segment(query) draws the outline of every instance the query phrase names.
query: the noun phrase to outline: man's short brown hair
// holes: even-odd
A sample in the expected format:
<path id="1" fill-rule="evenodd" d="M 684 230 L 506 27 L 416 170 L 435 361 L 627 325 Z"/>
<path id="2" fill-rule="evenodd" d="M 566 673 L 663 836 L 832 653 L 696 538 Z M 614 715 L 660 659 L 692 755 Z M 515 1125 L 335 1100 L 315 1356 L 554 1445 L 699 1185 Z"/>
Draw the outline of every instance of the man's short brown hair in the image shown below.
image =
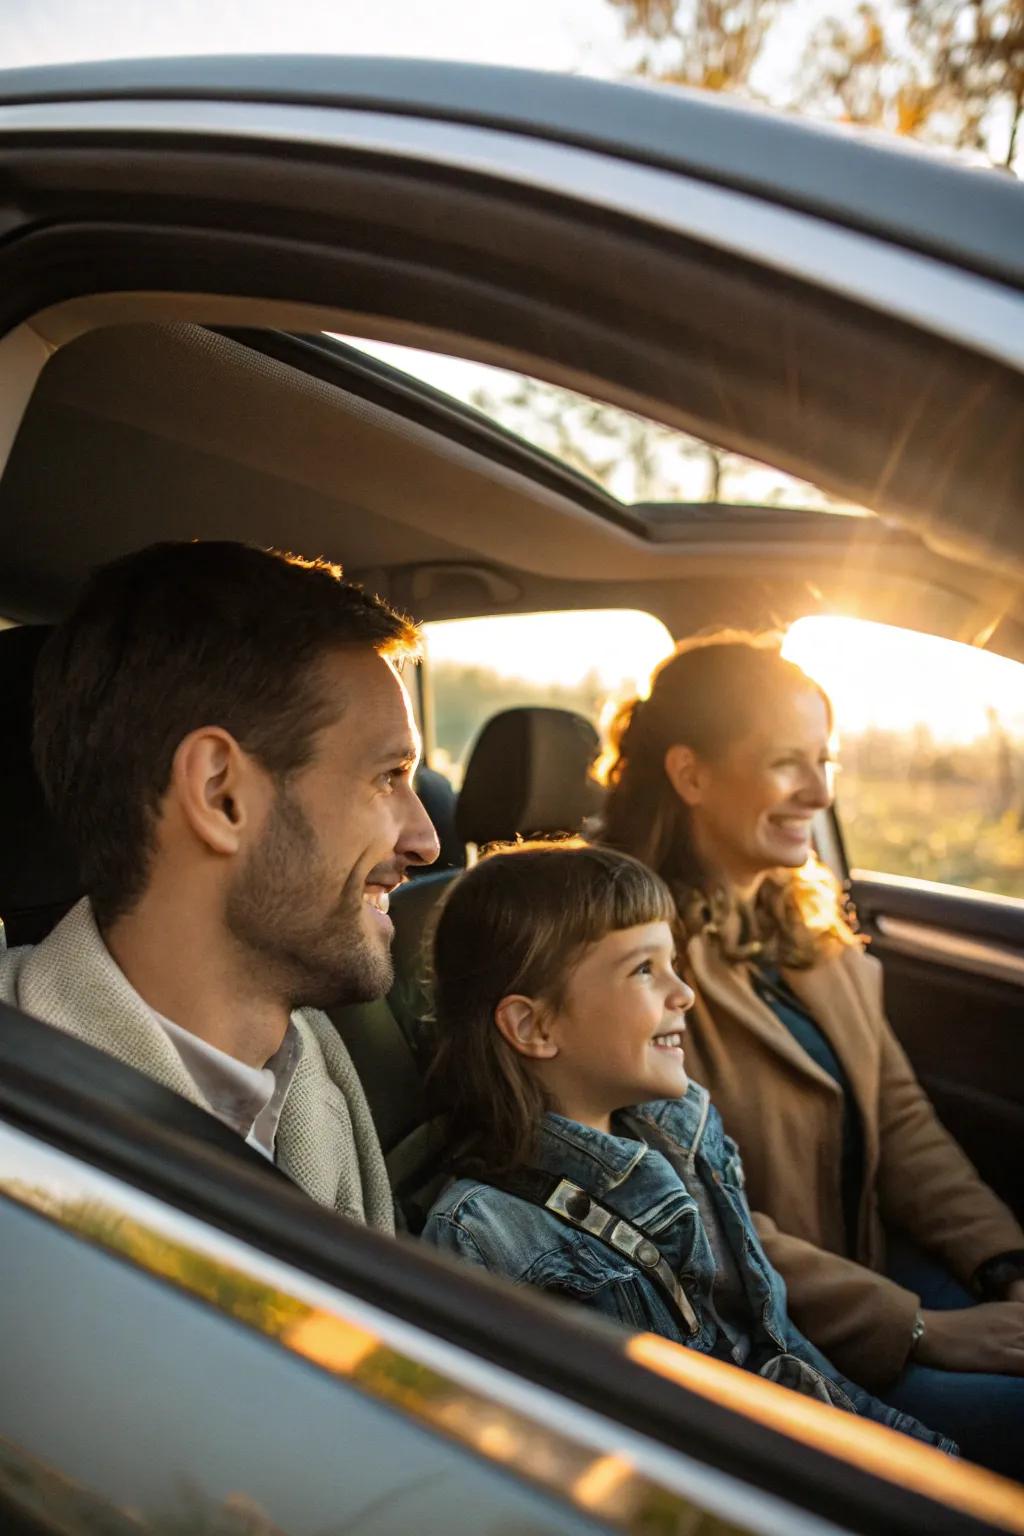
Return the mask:
<path id="1" fill-rule="evenodd" d="M 412 622 L 343 578 L 339 566 L 228 541 L 155 544 L 95 570 L 73 611 L 46 642 L 37 664 L 34 692 L 34 754 L 40 779 L 58 826 L 73 848 L 101 928 L 130 909 L 145 888 L 153 855 L 158 808 L 169 783 L 174 754 L 183 737 L 204 725 L 225 729 L 280 781 L 310 762 L 317 733 L 339 715 L 346 702 L 320 686 L 317 663 L 330 651 L 354 643 L 394 658 L 417 653 L 419 636 Z"/>

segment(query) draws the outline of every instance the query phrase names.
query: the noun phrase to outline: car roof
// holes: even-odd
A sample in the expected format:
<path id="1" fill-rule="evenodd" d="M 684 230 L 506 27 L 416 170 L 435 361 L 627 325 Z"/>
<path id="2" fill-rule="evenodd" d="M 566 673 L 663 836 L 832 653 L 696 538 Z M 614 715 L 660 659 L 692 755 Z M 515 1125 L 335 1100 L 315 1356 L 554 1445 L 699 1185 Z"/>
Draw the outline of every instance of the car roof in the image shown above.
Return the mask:
<path id="1" fill-rule="evenodd" d="M 213 332 L 191 324 L 108 325 L 59 348 L 39 380 L 0 486 L 4 559 L 0 566 L 0 613 L 27 621 L 59 618 L 93 566 L 155 539 L 234 538 L 325 555 L 422 619 L 593 607 L 641 608 L 659 616 L 674 633 L 728 622 L 771 627 L 829 606 L 891 621 L 911 603 L 917 623 L 944 633 L 998 604 L 1003 622 L 993 648 L 1019 654 L 1019 631 L 1008 611 L 1005 584 L 989 573 L 953 563 L 877 517 L 851 518 L 810 511 L 703 504 L 660 508 L 674 520 L 647 538 L 613 523 L 585 483 L 568 474 L 562 486 L 536 475 L 531 451 L 492 458 L 487 433 L 474 445 L 441 419 L 403 415 L 401 399 L 363 395 L 340 354 L 337 372 L 307 373 L 308 358 L 325 355 L 318 340 L 257 331 Z"/>
<path id="2" fill-rule="evenodd" d="M 0 71 L 0 107 L 32 102 L 91 99 L 203 99 L 311 103 L 468 123 L 595 149 L 642 163 L 662 166 L 810 212 L 1019 285 L 1024 285 L 1024 190 L 1014 177 L 961 164 L 943 154 L 868 133 L 808 122 L 704 92 L 597 80 L 524 69 L 410 59 L 294 55 L 123 60 Z"/>

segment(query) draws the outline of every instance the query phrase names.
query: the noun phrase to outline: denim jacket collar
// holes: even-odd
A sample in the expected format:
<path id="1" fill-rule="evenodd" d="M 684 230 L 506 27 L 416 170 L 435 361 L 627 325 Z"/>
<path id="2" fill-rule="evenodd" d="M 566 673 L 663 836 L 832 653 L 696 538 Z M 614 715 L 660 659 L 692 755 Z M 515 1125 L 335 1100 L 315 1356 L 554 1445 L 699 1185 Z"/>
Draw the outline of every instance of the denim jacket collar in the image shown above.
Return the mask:
<path id="1" fill-rule="evenodd" d="M 650 1155 L 650 1148 L 634 1139 L 594 1129 L 550 1112 L 543 1122 L 536 1163 L 547 1172 L 571 1179 L 599 1200 L 619 1188 Z M 636 1106 L 634 1112 L 656 1121 L 687 1155 L 695 1155 L 706 1123 L 709 1097 L 705 1089 L 692 1081 L 685 1096 L 681 1099 Z"/>

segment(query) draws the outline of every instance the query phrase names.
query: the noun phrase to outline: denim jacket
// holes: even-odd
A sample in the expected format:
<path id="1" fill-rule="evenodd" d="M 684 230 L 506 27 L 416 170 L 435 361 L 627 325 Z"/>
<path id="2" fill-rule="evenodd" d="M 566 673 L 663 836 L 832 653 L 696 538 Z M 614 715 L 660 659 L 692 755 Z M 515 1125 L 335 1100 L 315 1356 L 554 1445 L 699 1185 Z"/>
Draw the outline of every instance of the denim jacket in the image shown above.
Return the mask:
<path id="1" fill-rule="evenodd" d="M 551 1113 L 542 1126 L 535 1164 L 548 1174 L 570 1179 L 644 1232 L 658 1247 L 680 1281 L 697 1317 L 697 1333 L 686 1332 L 658 1286 L 640 1267 L 585 1231 L 570 1227 L 548 1210 L 483 1182 L 458 1178 L 444 1190 L 430 1211 L 423 1238 L 492 1272 L 577 1301 L 632 1329 L 652 1332 L 705 1353 L 722 1353 L 722 1340 L 711 1297 L 717 1267 L 696 1203 L 676 1169 L 662 1153 L 640 1141 L 595 1130 Z M 748 1368 L 780 1381 L 810 1371 L 825 1379 L 822 1394 L 835 1404 L 951 1452 L 953 1443 L 885 1404 L 840 1374 L 788 1319 L 784 1282 L 768 1261 L 756 1233 L 743 1190 L 743 1170 L 735 1143 L 727 1136 L 706 1090 L 692 1082 L 684 1098 L 641 1105 L 632 1114 L 653 1123 L 676 1147 L 712 1196 L 721 1234 L 735 1256 L 750 1307 Z"/>

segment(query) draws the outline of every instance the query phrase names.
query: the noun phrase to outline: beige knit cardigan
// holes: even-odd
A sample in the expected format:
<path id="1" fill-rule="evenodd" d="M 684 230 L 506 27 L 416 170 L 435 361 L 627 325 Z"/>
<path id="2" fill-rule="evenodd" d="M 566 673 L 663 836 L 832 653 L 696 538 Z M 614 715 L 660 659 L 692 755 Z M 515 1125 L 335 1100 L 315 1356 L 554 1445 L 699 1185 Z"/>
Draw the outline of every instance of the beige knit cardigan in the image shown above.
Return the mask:
<path id="1" fill-rule="evenodd" d="M 210 1112 L 210 1106 L 185 1069 L 175 1049 L 112 958 L 99 934 L 88 899 L 83 897 L 39 946 L 5 950 L 0 936 L 0 1000 L 102 1050 Z M 299 1058 L 283 1105 L 276 1141 L 277 1164 L 314 1200 L 358 1221 L 387 1232 L 394 1231 L 392 1199 L 382 1153 L 364 1093 L 349 1054 L 325 1014 L 305 1008 L 291 1014 L 299 1042 Z"/>

